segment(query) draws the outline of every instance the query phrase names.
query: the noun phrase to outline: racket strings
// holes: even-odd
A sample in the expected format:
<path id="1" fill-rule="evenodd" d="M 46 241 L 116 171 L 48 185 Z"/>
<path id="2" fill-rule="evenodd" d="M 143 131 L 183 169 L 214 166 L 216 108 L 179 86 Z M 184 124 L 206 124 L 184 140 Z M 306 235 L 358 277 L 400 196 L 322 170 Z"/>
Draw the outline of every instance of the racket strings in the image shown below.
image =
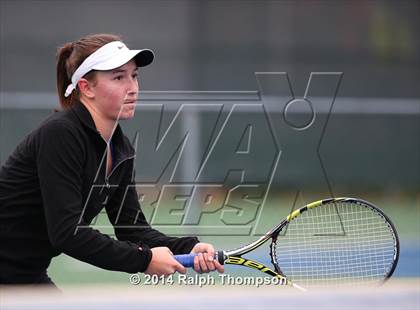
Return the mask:
<path id="1" fill-rule="evenodd" d="M 382 281 L 392 268 L 396 254 L 396 238 L 392 228 L 381 213 L 367 205 L 351 202 L 341 202 L 322 205 L 313 209 L 310 209 L 298 216 L 288 224 L 284 234 L 279 236 L 272 246 L 272 253 L 281 271 L 293 281 L 299 284 L 320 286 L 325 285 L 347 285 L 369 283 Z"/>

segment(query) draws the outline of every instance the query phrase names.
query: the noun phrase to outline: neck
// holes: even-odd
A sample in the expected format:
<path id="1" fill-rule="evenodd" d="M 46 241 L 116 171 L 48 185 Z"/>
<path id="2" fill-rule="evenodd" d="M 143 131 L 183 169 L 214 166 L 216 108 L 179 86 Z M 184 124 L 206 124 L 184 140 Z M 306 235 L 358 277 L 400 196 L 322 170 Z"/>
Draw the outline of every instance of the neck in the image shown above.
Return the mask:
<path id="1" fill-rule="evenodd" d="M 94 103 L 84 98 L 80 100 L 88 110 L 90 113 L 95 124 L 95 126 L 98 131 L 107 143 L 109 143 L 110 139 L 111 139 L 115 124 L 115 121 L 105 118 L 97 108 L 96 108 Z"/>

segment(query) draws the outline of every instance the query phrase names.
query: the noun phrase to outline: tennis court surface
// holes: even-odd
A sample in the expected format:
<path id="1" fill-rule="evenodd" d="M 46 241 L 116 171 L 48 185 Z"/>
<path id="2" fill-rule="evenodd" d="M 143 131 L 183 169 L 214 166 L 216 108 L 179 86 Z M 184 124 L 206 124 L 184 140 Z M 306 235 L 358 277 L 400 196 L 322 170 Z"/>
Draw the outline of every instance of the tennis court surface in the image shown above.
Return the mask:
<path id="1" fill-rule="evenodd" d="M 306 292 L 301 292 L 291 288 L 267 286 L 257 288 L 236 286 L 187 287 L 137 286 L 99 286 L 66 288 L 63 293 L 53 293 L 44 290 L 12 289 L 2 289 L 0 297 L 0 309 L 4 310 L 31 309 L 57 309 L 61 310 L 72 309 L 196 309 L 337 309 L 420 309 L 420 278 L 416 278 L 409 280 L 392 280 L 380 287 L 343 289 L 337 290 L 313 290 Z"/>

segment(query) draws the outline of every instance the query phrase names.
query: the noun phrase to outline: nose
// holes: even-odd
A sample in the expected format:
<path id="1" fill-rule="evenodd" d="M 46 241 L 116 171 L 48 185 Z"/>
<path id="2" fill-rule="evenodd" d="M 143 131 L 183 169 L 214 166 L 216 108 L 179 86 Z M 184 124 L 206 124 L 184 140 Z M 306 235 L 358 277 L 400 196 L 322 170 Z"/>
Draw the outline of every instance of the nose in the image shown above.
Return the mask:
<path id="1" fill-rule="evenodd" d="M 139 87 L 139 85 L 138 81 L 137 76 L 130 76 L 129 82 L 130 81 L 129 85 L 129 89 L 134 91 L 138 91 Z"/>
<path id="2" fill-rule="evenodd" d="M 139 90 L 139 84 L 137 78 L 131 77 L 130 82 L 128 86 L 127 93 L 130 96 L 137 96 L 137 94 Z"/>

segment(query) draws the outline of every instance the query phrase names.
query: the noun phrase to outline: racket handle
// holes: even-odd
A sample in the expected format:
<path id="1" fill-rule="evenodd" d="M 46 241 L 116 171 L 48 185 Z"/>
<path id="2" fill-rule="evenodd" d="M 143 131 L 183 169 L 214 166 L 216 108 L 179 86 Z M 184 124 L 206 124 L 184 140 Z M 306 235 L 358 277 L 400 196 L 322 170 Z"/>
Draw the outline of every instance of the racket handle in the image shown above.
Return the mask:
<path id="1" fill-rule="evenodd" d="M 180 255 L 175 255 L 174 258 L 182 265 L 187 268 L 193 267 L 194 265 L 194 259 L 197 254 L 182 254 Z"/>
<path id="2" fill-rule="evenodd" d="M 174 258 L 181 264 L 185 267 L 187 268 L 194 267 L 194 258 L 199 254 L 182 254 L 180 255 L 174 255 Z M 214 258 L 219 261 L 220 264 L 224 264 L 224 260 L 226 259 L 224 254 L 223 251 L 219 251 L 215 253 L 215 257 Z"/>

